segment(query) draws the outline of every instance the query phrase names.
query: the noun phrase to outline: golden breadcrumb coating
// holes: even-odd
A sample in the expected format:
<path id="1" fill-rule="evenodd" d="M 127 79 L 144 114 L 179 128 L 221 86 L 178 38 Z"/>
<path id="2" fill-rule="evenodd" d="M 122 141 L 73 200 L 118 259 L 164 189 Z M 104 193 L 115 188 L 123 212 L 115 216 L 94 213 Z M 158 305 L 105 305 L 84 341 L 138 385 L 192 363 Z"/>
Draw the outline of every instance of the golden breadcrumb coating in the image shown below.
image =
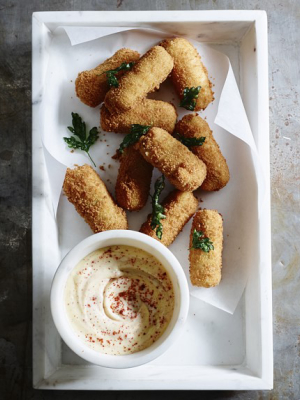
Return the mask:
<path id="1" fill-rule="evenodd" d="M 105 105 L 111 113 L 122 112 L 129 110 L 145 97 L 148 93 L 158 89 L 160 85 L 169 75 L 173 67 L 173 58 L 160 46 L 155 46 L 148 51 L 133 67 L 133 68 L 120 79 L 118 88 L 111 88 L 105 97 Z"/>
<path id="2" fill-rule="evenodd" d="M 146 135 L 142 136 L 138 143 L 139 149 L 145 160 L 160 170 L 177 189 L 183 191 L 195 191 L 202 183 L 206 176 L 206 165 L 185 146 L 164 130 L 153 126 Z"/>
<path id="3" fill-rule="evenodd" d="M 201 58 L 193 45 L 187 40 L 183 38 L 176 38 L 172 39 L 166 39 L 159 44 L 164 47 L 173 58 L 174 62 L 174 67 L 171 74 L 171 79 L 181 100 L 183 97 L 183 92 L 186 87 L 188 88 L 201 86 L 200 92 L 196 103 L 195 112 L 202 109 L 204 110 L 214 99 L 211 82 L 209 80 L 207 71 L 201 60 Z"/>
<path id="4" fill-rule="evenodd" d="M 161 220 L 163 230 L 162 239 L 157 238 L 156 234 L 156 230 L 152 230 L 151 225 L 151 214 L 149 214 L 146 222 L 141 227 L 140 232 L 148 235 L 164 244 L 165 246 L 169 246 L 173 242 L 196 211 L 198 206 L 198 201 L 191 192 L 182 192 L 174 189 L 164 200 L 162 204 L 163 204 L 165 211 L 166 218 Z"/>
<path id="5" fill-rule="evenodd" d="M 134 211 L 142 209 L 146 204 L 149 194 L 153 168 L 149 163 L 147 163 L 138 150 L 133 146 L 126 148 L 120 159 L 120 165 L 115 190 L 117 203 L 123 208 L 130 211 Z"/>
<path id="6" fill-rule="evenodd" d="M 183 117 L 176 125 L 175 131 L 186 138 L 201 137 L 205 137 L 205 140 L 202 146 L 195 146 L 191 147 L 191 151 L 205 163 L 207 168 L 207 175 L 201 187 L 201 189 L 208 191 L 217 191 L 223 188 L 228 182 L 230 178 L 230 174 L 226 160 L 222 154 L 218 144 L 217 143 L 214 138 L 211 130 L 207 122 L 195 113 L 196 114 L 189 114 Z"/>
<path id="7" fill-rule="evenodd" d="M 91 166 L 86 164 L 72 169 L 68 168 L 66 174 L 63 186 L 64 191 L 68 199 L 75 207 L 77 211 L 85 220 L 90 226 L 95 233 L 109 230 L 120 229 L 127 229 L 128 227 L 127 219 L 125 211 L 116 205 L 105 185 L 97 173 L 93 169 Z"/>
<path id="8" fill-rule="evenodd" d="M 116 114 L 111 114 L 105 106 L 104 103 L 101 109 L 101 126 L 103 130 L 108 132 L 129 133 L 132 124 L 149 125 L 165 129 L 167 132 L 172 133 L 176 124 L 177 114 L 175 107 L 170 103 L 157 100 L 143 99 L 133 108 L 124 112 Z"/>
<path id="9" fill-rule="evenodd" d="M 190 277 L 192 285 L 206 288 L 213 287 L 219 284 L 221 279 L 222 258 L 223 240 L 223 223 L 221 215 L 215 210 L 208 210 L 204 209 L 197 212 L 193 219 L 193 221 L 190 236 L 190 249 L 189 253 L 190 269 Z M 213 242 L 214 250 L 210 250 L 208 253 L 200 249 L 191 249 L 194 229 L 198 231 L 202 231 L 205 237 L 207 237 Z"/>
<path id="10" fill-rule="evenodd" d="M 111 57 L 93 69 L 79 73 L 75 83 L 75 88 L 76 94 L 83 103 L 91 107 L 95 107 L 103 102 L 106 94 L 110 88 L 107 82 L 107 78 L 104 72 L 119 67 L 124 62 L 128 63 L 137 61 L 140 57 L 140 54 L 136 51 L 125 48 L 119 50 Z M 116 76 L 119 77 L 123 75 L 125 71 L 119 71 Z"/>

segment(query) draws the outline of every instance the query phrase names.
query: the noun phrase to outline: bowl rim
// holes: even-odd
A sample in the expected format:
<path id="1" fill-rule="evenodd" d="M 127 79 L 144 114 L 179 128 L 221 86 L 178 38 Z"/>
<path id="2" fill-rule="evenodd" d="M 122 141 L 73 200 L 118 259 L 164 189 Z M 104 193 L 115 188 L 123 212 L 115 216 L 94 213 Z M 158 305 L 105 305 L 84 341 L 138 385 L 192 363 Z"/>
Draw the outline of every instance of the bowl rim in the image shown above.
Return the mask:
<path id="1" fill-rule="evenodd" d="M 149 362 L 160 356 L 175 342 L 182 332 L 188 314 L 189 306 L 189 291 L 186 277 L 180 263 L 171 251 L 161 243 L 147 235 L 136 231 L 128 230 L 112 230 L 94 234 L 84 239 L 71 249 L 65 256 L 60 263 L 56 271 L 52 282 L 50 294 L 50 304 L 52 317 L 55 325 L 61 337 L 70 349 L 83 359 L 89 362 L 103 367 L 114 368 L 132 368 Z M 170 269 L 174 274 L 169 274 L 172 281 L 173 285 L 177 283 L 177 288 L 174 287 L 175 299 L 175 305 L 177 301 L 177 318 L 175 314 L 176 304 L 175 306 L 172 318 L 166 330 L 161 337 L 150 346 L 145 349 L 135 353 L 126 355 L 111 355 L 98 352 L 90 348 L 80 339 L 75 335 L 75 331 L 71 329 L 71 326 L 66 314 L 64 306 L 60 306 L 63 299 L 65 284 L 70 273 L 83 258 L 99 248 L 116 245 L 126 245 L 139 248 L 151 254 L 151 249 L 158 254 L 159 260 L 167 270 Z M 127 240 L 137 243 L 120 244 L 117 240 Z M 116 243 L 107 244 L 103 244 L 104 241 L 116 241 Z M 142 247 L 148 247 L 148 250 Z"/>

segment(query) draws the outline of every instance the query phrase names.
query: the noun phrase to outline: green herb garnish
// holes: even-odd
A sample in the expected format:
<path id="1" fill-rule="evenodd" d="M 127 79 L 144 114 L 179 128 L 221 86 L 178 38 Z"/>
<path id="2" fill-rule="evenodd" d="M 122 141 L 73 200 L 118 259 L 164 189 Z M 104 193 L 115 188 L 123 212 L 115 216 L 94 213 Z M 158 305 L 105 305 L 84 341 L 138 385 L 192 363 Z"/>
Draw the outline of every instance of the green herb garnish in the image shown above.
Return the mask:
<path id="1" fill-rule="evenodd" d="M 206 138 L 204 137 L 194 137 L 188 138 L 181 135 L 177 133 L 175 133 L 174 137 L 183 144 L 187 147 L 200 146 L 202 146 L 205 141 Z"/>
<path id="2" fill-rule="evenodd" d="M 196 106 L 196 99 L 198 98 L 201 87 L 202 86 L 197 86 L 199 87 L 192 87 L 190 88 L 186 87 L 183 92 L 183 98 L 180 103 L 180 107 L 182 107 L 188 110 L 193 111 L 195 111 L 194 110 Z"/>
<path id="3" fill-rule="evenodd" d="M 119 148 L 119 153 L 123 153 L 125 148 L 129 147 L 129 146 L 134 144 L 139 140 L 141 136 L 145 135 L 151 127 L 152 126 L 147 126 L 136 124 L 132 124 L 130 133 L 125 136 Z"/>
<path id="4" fill-rule="evenodd" d="M 205 237 L 203 232 L 202 231 L 198 231 L 195 229 L 194 229 L 191 249 L 200 249 L 207 253 L 211 250 L 214 250 L 213 242 L 207 237 Z"/>
<path id="5" fill-rule="evenodd" d="M 119 85 L 118 78 L 117 80 L 116 74 L 120 71 L 124 70 L 125 71 L 129 70 L 133 67 L 134 63 L 135 62 L 131 62 L 129 63 L 123 62 L 119 67 L 113 70 L 109 70 L 104 72 L 106 74 L 108 85 L 111 87 L 116 87 L 116 89 Z"/>
<path id="6" fill-rule="evenodd" d="M 159 197 L 165 186 L 164 178 L 164 174 L 161 177 L 156 180 L 154 187 L 154 193 L 152 197 L 151 195 L 152 201 L 152 213 L 151 226 L 152 230 L 156 230 L 156 236 L 161 240 L 163 232 L 163 227 L 161 221 L 161 219 L 165 219 L 166 217 L 164 214 L 164 207 L 160 204 L 159 203 Z"/>
<path id="7" fill-rule="evenodd" d="M 97 128 L 95 127 L 92 128 L 87 135 L 86 128 L 86 124 L 77 113 L 72 113 L 72 123 L 73 127 L 68 126 L 68 130 L 72 132 L 74 136 L 68 137 L 63 138 L 66 143 L 67 143 L 69 148 L 75 149 L 79 149 L 85 151 L 96 168 L 96 165 L 89 153 L 90 146 L 95 143 L 99 136 Z"/>

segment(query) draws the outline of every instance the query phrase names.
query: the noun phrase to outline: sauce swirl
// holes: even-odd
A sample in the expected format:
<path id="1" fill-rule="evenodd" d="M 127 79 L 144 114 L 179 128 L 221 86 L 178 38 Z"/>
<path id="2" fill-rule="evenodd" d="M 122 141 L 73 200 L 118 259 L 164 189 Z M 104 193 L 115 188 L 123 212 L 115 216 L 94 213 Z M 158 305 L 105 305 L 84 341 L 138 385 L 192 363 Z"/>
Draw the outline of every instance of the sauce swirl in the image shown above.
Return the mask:
<path id="1" fill-rule="evenodd" d="M 152 255 L 140 249 L 134 247 L 121 245 L 103 248 L 91 253 L 78 263 L 69 276 L 66 284 L 64 296 L 67 314 L 72 328 L 81 340 L 94 350 L 107 354 L 118 355 L 130 354 L 147 348 L 161 336 L 167 327 L 172 317 L 174 308 L 174 290 L 169 276 L 162 264 Z"/>

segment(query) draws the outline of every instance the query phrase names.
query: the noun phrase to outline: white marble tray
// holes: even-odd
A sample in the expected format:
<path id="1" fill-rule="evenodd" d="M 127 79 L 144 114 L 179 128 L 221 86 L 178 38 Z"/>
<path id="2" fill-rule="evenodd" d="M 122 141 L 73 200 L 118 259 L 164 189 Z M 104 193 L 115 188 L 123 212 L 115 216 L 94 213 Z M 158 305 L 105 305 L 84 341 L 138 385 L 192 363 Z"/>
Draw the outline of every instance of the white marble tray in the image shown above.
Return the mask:
<path id="1" fill-rule="evenodd" d="M 33 14 L 33 249 L 33 382 L 34 388 L 61 389 L 109 390 L 148 389 L 219 389 L 271 389 L 273 381 L 271 286 L 269 167 L 267 36 L 267 22 L 265 13 L 261 11 L 203 11 L 139 12 L 50 12 Z M 173 347 L 160 358 L 147 365 L 129 370 L 112 370 L 85 363 L 63 344 L 53 324 L 49 306 L 49 292 L 53 275 L 60 260 L 59 240 L 56 224 L 53 220 L 48 178 L 41 141 L 41 131 L 43 127 L 42 97 L 49 45 L 51 41 L 51 33 L 60 25 L 69 26 L 127 26 L 152 27 L 173 33 L 195 37 L 228 55 L 237 79 L 257 147 L 262 167 L 266 176 L 266 192 L 265 207 L 260 216 L 257 234 L 257 246 L 253 251 L 253 265 L 244 294 L 234 314 L 231 315 L 192 297 L 189 316 L 182 343 Z"/>

